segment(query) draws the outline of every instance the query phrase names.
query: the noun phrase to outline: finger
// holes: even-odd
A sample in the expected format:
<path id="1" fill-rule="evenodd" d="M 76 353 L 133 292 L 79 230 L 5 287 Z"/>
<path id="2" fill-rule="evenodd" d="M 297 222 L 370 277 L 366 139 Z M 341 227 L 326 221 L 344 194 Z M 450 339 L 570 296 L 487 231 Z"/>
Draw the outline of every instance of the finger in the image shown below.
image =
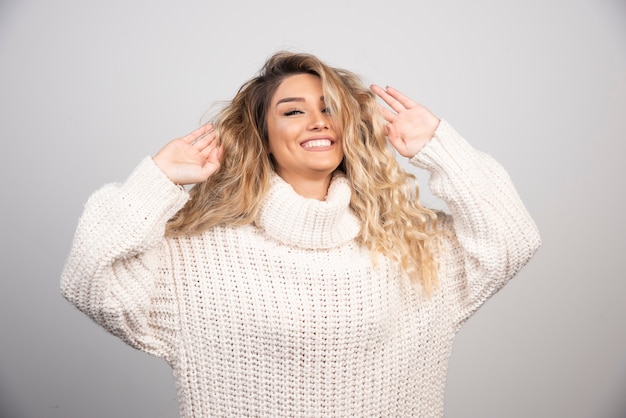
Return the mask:
<path id="1" fill-rule="evenodd" d="M 204 125 L 197 129 L 186 135 L 182 138 L 186 143 L 191 144 L 199 140 L 199 139 L 213 131 L 213 124 L 209 123 Z"/>
<path id="2" fill-rule="evenodd" d="M 388 105 L 397 112 L 399 112 L 405 109 L 405 106 L 398 100 L 391 95 L 384 89 L 381 87 L 376 85 L 372 85 L 371 90 L 377 95 Z"/>
<path id="3" fill-rule="evenodd" d="M 395 149 L 399 151 L 404 147 L 404 142 L 398 134 L 394 126 L 390 124 L 388 124 L 387 126 L 386 124 L 387 134 L 387 138 L 388 140 Z"/>
<path id="4" fill-rule="evenodd" d="M 385 126 L 386 132 L 388 139 L 394 139 L 398 137 L 397 131 L 393 125 L 394 124 L 386 124 Z"/>
<path id="5" fill-rule="evenodd" d="M 209 176 L 220 168 L 222 159 L 223 151 L 223 147 L 220 146 L 213 149 L 206 159 L 202 168 L 206 171 Z"/>
<path id="6" fill-rule="evenodd" d="M 409 109 L 418 106 L 418 103 L 415 102 L 405 95 L 396 89 L 392 88 L 394 87 L 387 86 L 386 91 L 387 93 L 399 102 L 406 108 Z"/>
<path id="7" fill-rule="evenodd" d="M 201 151 L 210 145 L 216 142 L 217 136 L 215 130 L 210 130 L 212 131 L 207 132 L 193 141 L 190 145 L 194 146 L 197 150 Z"/>
<path id="8" fill-rule="evenodd" d="M 203 158 L 209 158 L 209 157 L 214 150 L 220 147 L 218 143 L 219 142 L 215 140 L 216 136 L 212 135 L 203 139 L 199 142 L 206 142 L 206 144 L 200 144 L 204 146 L 203 147 L 198 149 L 200 154 Z"/>
<path id="9" fill-rule="evenodd" d="M 200 148 L 204 147 L 207 142 L 212 140 L 215 139 L 215 130 L 212 124 L 209 124 L 204 126 L 208 128 L 208 129 L 194 140 L 195 141 L 192 141 L 191 145 L 195 145 L 199 143 L 200 143 Z"/>
<path id="10" fill-rule="evenodd" d="M 385 107 L 380 104 L 378 104 L 379 109 L 384 119 L 388 122 L 393 122 L 395 119 L 397 115 Z"/>
<path id="11" fill-rule="evenodd" d="M 223 156 L 223 146 L 220 145 L 220 146 L 213 148 L 209 156 L 209 160 L 217 162 L 218 164 L 222 162 L 221 161 Z"/>

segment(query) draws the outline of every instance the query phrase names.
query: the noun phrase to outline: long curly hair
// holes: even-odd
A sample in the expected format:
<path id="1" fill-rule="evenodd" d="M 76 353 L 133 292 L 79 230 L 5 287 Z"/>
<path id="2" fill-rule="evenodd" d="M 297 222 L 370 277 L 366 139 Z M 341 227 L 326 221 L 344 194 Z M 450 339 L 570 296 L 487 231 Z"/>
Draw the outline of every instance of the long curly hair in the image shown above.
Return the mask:
<path id="1" fill-rule="evenodd" d="M 345 172 L 353 188 L 350 206 L 362 224 L 357 240 L 374 254 L 381 254 L 396 262 L 405 274 L 419 284 L 429 293 L 437 286 L 437 264 L 435 247 L 438 242 L 437 213 L 422 206 L 419 201 L 419 190 L 415 177 L 401 168 L 386 140 L 384 122 L 377 106 L 376 96 L 365 86 L 357 75 L 349 71 L 329 66 L 313 55 L 281 51 L 271 56 L 256 77 L 243 84 L 233 99 L 224 106 L 214 119 L 217 136 L 224 150 L 221 168 L 205 181 L 194 186 L 190 191 L 190 201 L 167 223 L 166 236 L 178 236 L 198 234 L 218 225 L 243 225 L 253 223 L 268 189 L 274 168 L 268 149 L 267 113 L 274 93 L 284 79 L 295 74 L 310 74 L 320 77 L 326 104 L 331 110 L 342 138 L 344 157 L 339 169 Z"/>

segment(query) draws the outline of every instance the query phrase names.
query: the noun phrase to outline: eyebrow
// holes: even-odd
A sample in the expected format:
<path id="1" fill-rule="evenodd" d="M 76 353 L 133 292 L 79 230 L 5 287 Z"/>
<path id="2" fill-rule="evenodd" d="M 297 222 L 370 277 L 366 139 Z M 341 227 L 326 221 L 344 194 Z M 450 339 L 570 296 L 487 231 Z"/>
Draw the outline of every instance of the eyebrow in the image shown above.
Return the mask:
<path id="1" fill-rule="evenodd" d="M 281 99 L 277 102 L 275 106 L 277 106 L 282 103 L 295 102 L 304 102 L 305 100 L 305 98 L 301 97 L 287 97 L 282 99 Z M 320 101 L 324 102 L 324 96 L 320 96 Z"/>

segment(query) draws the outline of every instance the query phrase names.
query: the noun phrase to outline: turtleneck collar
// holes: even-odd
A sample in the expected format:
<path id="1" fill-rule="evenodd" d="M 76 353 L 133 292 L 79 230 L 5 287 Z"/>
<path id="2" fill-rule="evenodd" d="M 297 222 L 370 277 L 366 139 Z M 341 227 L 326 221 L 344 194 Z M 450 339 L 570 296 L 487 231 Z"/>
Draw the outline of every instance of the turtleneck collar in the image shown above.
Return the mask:
<path id="1" fill-rule="evenodd" d="M 272 176 L 270 189 L 261 206 L 256 225 L 273 238 L 282 243 L 303 248 L 319 249 L 336 247 L 355 238 L 360 230 L 360 222 L 349 207 L 352 190 L 348 180 L 343 173 L 335 173 L 329 187 L 326 200 L 322 201 L 304 197 L 296 193 L 293 187 L 276 174 Z"/>

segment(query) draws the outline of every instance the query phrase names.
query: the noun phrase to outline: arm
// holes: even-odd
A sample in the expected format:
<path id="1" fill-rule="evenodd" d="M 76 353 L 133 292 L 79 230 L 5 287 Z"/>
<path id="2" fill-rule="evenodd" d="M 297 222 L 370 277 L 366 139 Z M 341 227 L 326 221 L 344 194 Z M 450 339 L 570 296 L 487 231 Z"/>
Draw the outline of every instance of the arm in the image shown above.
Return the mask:
<path id="1" fill-rule="evenodd" d="M 221 150 L 216 144 L 215 135 L 208 127 L 203 127 L 188 135 L 168 143 L 153 159 L 146 157 L 123 185 L 108 185 L 93 194 L 86 205 L 75 235 L 72 249 L 61 278 L 61 290 L 64 297 L 102 326 L 132 346 L 167 358 L 176 335 L 177 305 L 173 286 L 170 282 L 168 248 L 163 237 L 167 221 L 184 205 L 188 198 L 187 192 L 175 183 L 184 184 L 205 179 L 218 169 Z"/>
<path id="2" fill-rule="evenodd" d="M 527 263 L 540 246 L 540 239 L 536 226 L 520 199 L 507 173 L 493 158 L 473 149 L 446 121 L 442 120 L 432 139 L 410 160 L 412 164 L 430 171 L 431 175 L 429 186 L 433 194 L 443 199 L 452 213 L 443 219 L 442 228 L 451 229 L 455 238 L 447 254 L 442 255 L 442 265 L 447 260 L 453 260 L 454 264 L 451 271 L 458 269 L 455 275 L 461 279 L 444 285 L 448 286 L 459 307 L 457 323 L 462 324 L 484 302 L 495 293 Z"/>
<path id="3" fill-rule="evenodd" d="M 382 114 L 387 123 L 388 140 L 400 154 L 410 159 L 411 163 L 431 172 L 430 187 L 432 192 L 447 203 L 452 215 L 442 218 L 442 227 L 452 231 L 454 239 L 446 243 L 447 252 L 441 256 L 442 267 L 453 276 L 453 283 L 442 283 L 458 308 L 456 322 L 460 325 L 483 303 L 506 283 L 532 256 L 540 246 L 540 238 L 536 227 L 517 194 L 506 172 L 497 162 L 487 155 L 475 150 L 445 121 L 441 121 L 426 108 L 414 102 L 395 89 L 372 86 L 372 90 L 390 106 L 392 111 L 381 106 Z"/>
<path id="4" fill-rule="evenodd" d="M 176 305 L 166 275 L 162 274 L 167 269 L 165 247 L 163 236 L 166 222 L 187 201 L 187 192 L 172 183 L 149 158 L 145 158 L 123 185 L 106 185 L 92 195 L 86 204 L 75 234 L 72 248 L 61 278 L 61 291 L 64 297 L 100 325 L 132 346 L 165 357 L 175 331 Z"/>

